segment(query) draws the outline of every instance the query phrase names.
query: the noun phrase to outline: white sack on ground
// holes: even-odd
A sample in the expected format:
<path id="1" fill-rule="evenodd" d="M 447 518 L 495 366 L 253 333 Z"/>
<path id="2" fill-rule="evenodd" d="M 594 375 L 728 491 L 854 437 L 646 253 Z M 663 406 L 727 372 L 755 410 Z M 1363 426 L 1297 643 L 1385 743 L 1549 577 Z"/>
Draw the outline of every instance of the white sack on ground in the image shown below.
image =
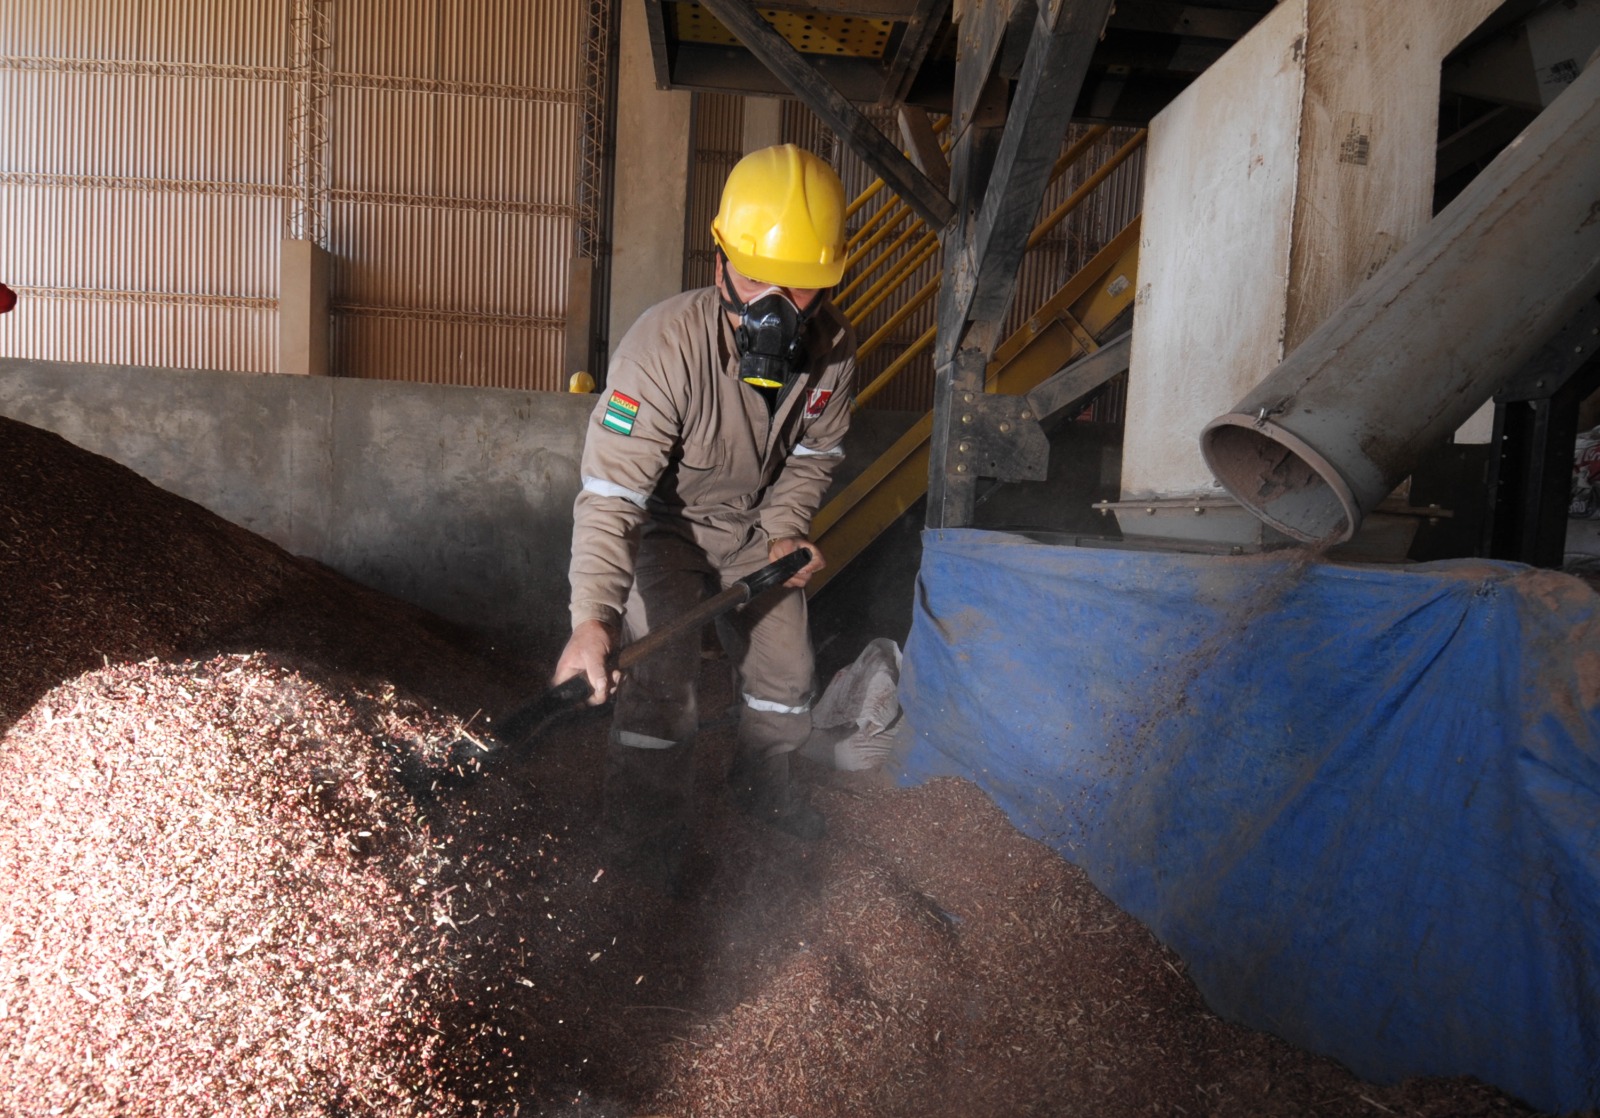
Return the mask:
<path id="1" fill-rule="evenodd" d="M 844 771 L 859 771 L 880 767 L 900 757 L 909 739 L 898 696 L 901 656 L 899 645 L 887 638 L 871 640 L 854 663 L 836 673 L 813 710 L 813 733 L 800 752 L 808 758 Z"/>

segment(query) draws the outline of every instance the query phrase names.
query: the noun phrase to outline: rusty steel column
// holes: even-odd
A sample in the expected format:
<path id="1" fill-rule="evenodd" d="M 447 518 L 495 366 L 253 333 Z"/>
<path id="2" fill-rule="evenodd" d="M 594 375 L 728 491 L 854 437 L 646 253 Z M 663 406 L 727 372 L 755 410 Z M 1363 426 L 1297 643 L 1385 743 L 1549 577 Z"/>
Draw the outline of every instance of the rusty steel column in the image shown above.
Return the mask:
<path id="1" fill-rule="evenodd" d="M 1351 539 L 1363 518 L 1414 469 L 1423 450 L 1444 441 L 1600 289 L 1600 65 L 1591 65 L 1475 181 L 1229 412 L 1213 420 L 1200 435 L 1205 463 L 1231 495 L 1264 522 L 1304 543 L 1327 546 Z"/>
<path id="2" fill-rule="evenodd" d="M 292 0 L 289 19 L 293 51 L 288 114 L 288 181 L 292 191 L 285 216 L 287 238 L 306 240 L 323 249 L 328 246 L 329 191 L 329 127 L 331 92 L 332 22 L 329 0 Z"/>

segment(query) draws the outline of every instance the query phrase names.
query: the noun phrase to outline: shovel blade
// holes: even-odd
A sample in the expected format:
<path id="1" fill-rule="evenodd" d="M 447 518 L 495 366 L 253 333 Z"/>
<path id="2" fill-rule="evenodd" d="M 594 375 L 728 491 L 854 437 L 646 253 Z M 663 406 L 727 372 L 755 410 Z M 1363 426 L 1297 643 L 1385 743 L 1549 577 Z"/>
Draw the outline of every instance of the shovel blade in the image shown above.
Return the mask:
<path id="1" fill-rule="evenodd" d="M 451 743 L 443 770 L 430 772 L 422 783 L 432 792 L 467 785 L 487 771 L 526 754 L 548 727 L 558 719 L 582 708 L 592 691 L 587 679 L 580 675 L 548 689 L 542 695 L 511 712 L 492 732 L 492 736 L 459 738 Z M 419 783 L 414 773 L 412 783 Z"/>
<path id="2" fill-rule="evenodd" d="M 578 675 L 548 689 L 542 695 L 510 713 L 494 733 L 502 748 L 498 752 L 521 752 L 531 746 L 549 724 L 556 719 L 581 707 L 593 692 L 586 676 Z"/>

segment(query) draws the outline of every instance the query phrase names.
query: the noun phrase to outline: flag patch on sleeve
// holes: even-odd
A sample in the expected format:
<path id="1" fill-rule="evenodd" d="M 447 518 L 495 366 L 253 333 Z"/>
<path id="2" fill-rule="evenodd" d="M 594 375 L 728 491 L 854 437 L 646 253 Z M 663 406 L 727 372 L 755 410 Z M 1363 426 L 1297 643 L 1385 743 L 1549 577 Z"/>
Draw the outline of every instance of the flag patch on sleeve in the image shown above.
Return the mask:
<path id="1" fill-rule="evenodd" d="M 809 394 L 805 411 L 805 418 L 816 418 L 822 414 L 832 394 L 832 390 L 818 389 L 812 389 Z"/>
<path id="2" fill-rule="evenodd" d="M 621 435 L 630 435 L 640 407 L 639 403 L 621 392 L 613 390 L 607 402 L 605 413 L 601 421 L 603 426 Z"/>

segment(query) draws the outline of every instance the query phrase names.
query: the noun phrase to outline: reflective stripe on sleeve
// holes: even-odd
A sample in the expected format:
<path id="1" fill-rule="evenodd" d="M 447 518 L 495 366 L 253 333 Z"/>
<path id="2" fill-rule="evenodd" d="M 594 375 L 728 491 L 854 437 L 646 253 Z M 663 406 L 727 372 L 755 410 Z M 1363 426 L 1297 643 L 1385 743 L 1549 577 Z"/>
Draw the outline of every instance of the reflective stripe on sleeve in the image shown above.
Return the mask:
<path id="1" fill-rule="evenodd" d="M 842 447 L 836 447 L 827 451 L 821 451 L 810 448 L 802 444 L 796 444 L 792 452 L 795 457 L 810 457 L 843 458 L 845 454 Z"/>
<path id="2" fill-rule="evenodd" d="M 648 499 L 645 495 L 603 479 L 584 475 L 582 479 L 582 490 L 602 496 L 617 497 L 626 500 L 642 509 L 647 507 Z"/>
<path id="3" fill-rule="evenodd" d="M 812 703 L 808 698 L 802 706 L 791 706 L 757 698 L 747 693 L 743 693 L 742 698 L 745 705 L 755 710 L 766 712 L 784 714 L 803 714 L 809 712 L 812 708 Z"/>

